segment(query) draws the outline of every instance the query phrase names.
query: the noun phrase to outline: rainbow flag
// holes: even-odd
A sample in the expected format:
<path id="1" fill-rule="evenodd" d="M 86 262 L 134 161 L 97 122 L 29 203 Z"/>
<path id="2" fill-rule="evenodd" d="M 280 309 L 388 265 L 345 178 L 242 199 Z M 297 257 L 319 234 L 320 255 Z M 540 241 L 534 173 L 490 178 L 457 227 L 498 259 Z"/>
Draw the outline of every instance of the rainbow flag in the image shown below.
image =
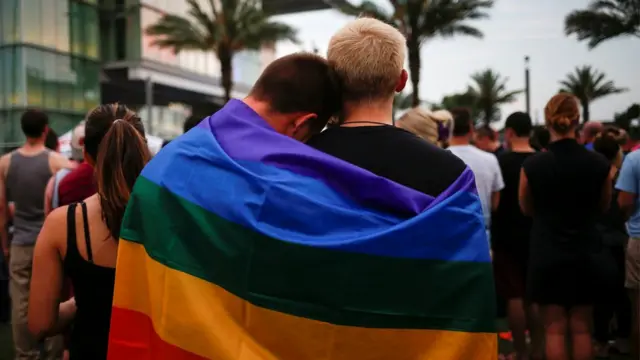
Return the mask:
<path id="1" fill-rule="evenodd" d="M 482 212 L 472 173 L 468 168 L 449 189 L 435 199 L 320 152 L 276 132 L 241 101 L 233 100 L 226 107 L 171 143 L 148 164 L 136 184 L 125 215 L 120 241 L 109 347 L 109 360 L 147 359 L 286 360 L 451 359 L 497 359 L 497 342 L 493 277 Z"/>

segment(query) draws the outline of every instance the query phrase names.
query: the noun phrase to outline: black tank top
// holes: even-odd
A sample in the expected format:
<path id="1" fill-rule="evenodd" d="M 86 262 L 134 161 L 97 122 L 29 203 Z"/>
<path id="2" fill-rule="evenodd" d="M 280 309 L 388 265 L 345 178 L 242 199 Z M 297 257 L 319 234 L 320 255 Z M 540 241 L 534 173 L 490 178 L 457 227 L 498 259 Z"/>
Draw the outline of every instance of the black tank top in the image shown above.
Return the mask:
<path id="1" fill-rule="evenodd" d="M 77 246 L 76 233 L 75 212 L 77 204 L 72 204 L 68 207 L 67 222 L 67 251 L 64 261 L 65 275 L 71 279 L 77 306 L 77 310 L 71 335 L 70 352 L 70 359 L 84 359 L 101 360 L 107 357 L 108 340 L 115 275 L 115 269 L 96 265 L 93 262 L 86 204 L 81 202 L 83 225 L 88 261 L 81 257 Z"/>

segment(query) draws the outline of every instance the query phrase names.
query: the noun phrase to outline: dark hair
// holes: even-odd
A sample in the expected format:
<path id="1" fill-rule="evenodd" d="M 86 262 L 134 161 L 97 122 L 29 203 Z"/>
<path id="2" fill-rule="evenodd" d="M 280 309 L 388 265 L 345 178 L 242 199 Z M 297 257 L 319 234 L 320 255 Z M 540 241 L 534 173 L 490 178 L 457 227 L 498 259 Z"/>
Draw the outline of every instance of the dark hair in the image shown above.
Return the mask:
<path id="1" fill-rule="evenodd" d="M 139 117 L 125 106 L 117 104 L 100 105 L 90 112 L 87 118 L 85 130 L 85 150 L 92 159 L 96 160 L 96 176 L 98 193 L 102 210 L 102 216 L 112 237 L 117 240 L 119 239 L 122 218 L 134 184 L 141 171 L 152 156 L 146 143 L 144 127 Z"/>
<path id="2" fill-rule="evenodd" d="M 530 145 L 535 149 L 539 151 L 547 148 L 550 142 L 550 133 L 547 128 L 536 128 L 533 132 L 533 134 L 530 139 Z"/>
<path id="3" fill-rule="evenodd" d="M 341 107 L 341 101 L 340 90 L 336 76 L 334 72 L 327 61 L 319 55 L 304 53 L 297 53 L 282 57 L 272 62 L 263 72 L 256 82 L 249 95 L 258 100 L 266 102 L 270 105 L 272 111 L 283 114 L 289 114 L 301 112 L 317 113 L 317 117 L 310 122 L 310 131 L 319 133 L 326 125 L 330 118 L 338 113 Z"/>
<path id="4" fill-rule="evenodd" d="M 450 110 L 453 117 L 454 124 L 453 127 L 453 136 L 463 136 L 468 135 L 472 131 L 473 127 L 471 116 L 471 111 L 466 108 L 454 108 Z"/>
<path id="5" fill-rule="evenodd" d="M 495 141 L 496 139 L 496 134 L 494 130 L 490 127 L 485 125 L 484 125 L 476 129 L 475 130 L 476 136 L 479 137 L 486 137 L 490 139 L 491 141 Z"/>
<path id="6" fill-rule="evenodd" d="M 532 121 L 530 117 L 527 113 L 521 112 L 514 112 L 507 117 L 505 124 L 505 129 L 512 129 L 517 137 L 526 137 L 531 135 L 532 127 Z"/>
<path id="7" fill-rule="evenodd" d="M 46 147 L 51 150 L 56 151 L 58 150 L 59 144 L 59 138 L 55 131 L 53 129 L 49 129 L 46 136 L 45 143 L 45 147 Z"/>
<path id="8" fill-rule="evenodd" d="M 198 124 L 202 119 L 201 117 L 194 115 L 190 115 L 185 121 L 183 125 L 183 132 L 185 133 L 187 132 Z"/>
<path id="9" fill-rule="evenodd" d="M 567 93 L 561 93 L 552 97 L 547 104 L 545 108 L 545 114 L 546 124 L 559 134 L 565 135 L 574 130 L 575 127 L 579 126 L 580 112 L 577 99 L 574 95 Z"/>
<path id="10" fill-rule="evenodd" d="M 21 118 L 21 127 L 23 132 L 27 138 L 37 138 L 43 135 L 46 130 L 48 126 L 48 116 L 43 112 L 39 110 L 31 109 L 26 111 L 23 114 Z"/>
<path id="11" fill-rule="evenodd" d="M 620 150 L 620 145 L 616 137 L 609 133 L 603 133 L 596 138 L 593 144 L 593 147 L 595 151 L 603 155 L 609 162 L 613 162 L 616 158 Z"/>

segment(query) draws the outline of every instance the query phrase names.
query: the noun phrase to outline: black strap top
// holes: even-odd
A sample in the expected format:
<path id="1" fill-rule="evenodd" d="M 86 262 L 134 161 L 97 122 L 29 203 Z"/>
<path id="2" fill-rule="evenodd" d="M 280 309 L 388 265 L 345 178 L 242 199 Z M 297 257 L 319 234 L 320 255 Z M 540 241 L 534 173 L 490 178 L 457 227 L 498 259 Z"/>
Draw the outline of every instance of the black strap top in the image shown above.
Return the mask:
<path id="1" fill-rule="evenodd" d="M 78 204 L 72 204 L 68 207 L 67 222 L 67 250 L 64 262 L 65 274 L 71 281 L 77 306 L 77 310 L 71 335 L 70 352 L 70 359 L 93 359 L 97 360 L 106 359 L 107 355 L 109 329 L 115 277 L 115 269 L 101 266 L 94 264 L 90 236 L 86 204 L 82 201 L 81 205 L 83 222 L 83 227 L 87 253 L 87 261 L 81 256 L 77 246 L 75 212 Z"/>

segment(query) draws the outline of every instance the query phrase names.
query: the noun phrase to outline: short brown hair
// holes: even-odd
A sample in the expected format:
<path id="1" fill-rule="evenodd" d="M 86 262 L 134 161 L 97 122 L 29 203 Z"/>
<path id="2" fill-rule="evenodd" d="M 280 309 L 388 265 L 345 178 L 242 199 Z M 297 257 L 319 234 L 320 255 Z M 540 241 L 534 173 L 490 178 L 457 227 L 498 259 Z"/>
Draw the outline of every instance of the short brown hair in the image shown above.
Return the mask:
<path id="1" fill-rule="evenodd" d="M 484 125 L 477 128 L 475 130 L 476 137 L 484 138 L 485 137 L 492 141 L 495 141 L 497 137 L 495 132 L 490 126 Z"/>
<path id="2" fill-rule="evenodd" d="M 339 112 L 341 106 L 340 89 L 334 73 L 326 60 L 318 55 L 307 53 L 296 53 L 279 58 L 272 62 L 263 72 L 256 82 L 249 95 L 254 98 L 268 103 L 272 111 L 284 114 L 289 114 L 301 112 L 310 112 L 319 115 L 311 124 L 311 131 L 321 131 L 325 126 L 330 118 Z"/>
<path id="3" fill-rule="evenodd" d="M 471 116 L 471 111 L 467 108 L 462 107 L 458 107 L 450 110 L 453 117 L 454 124 L 453 129 L 453 136 L 464 136 L 469 134 L 473 129 L 473 124 Z"/>
<path id="4" fill-rule="evenodd" d="M 355 102 L 374 100 L 385 100 L 393 96 L 404 66 L 406 49 L 406 39 L 399 31 L 391 26 L 373 18 L 360 18 L 349 23 L 335 34 L 330 40 L 327 57 L 342 83 L 344 100 Z"/>

